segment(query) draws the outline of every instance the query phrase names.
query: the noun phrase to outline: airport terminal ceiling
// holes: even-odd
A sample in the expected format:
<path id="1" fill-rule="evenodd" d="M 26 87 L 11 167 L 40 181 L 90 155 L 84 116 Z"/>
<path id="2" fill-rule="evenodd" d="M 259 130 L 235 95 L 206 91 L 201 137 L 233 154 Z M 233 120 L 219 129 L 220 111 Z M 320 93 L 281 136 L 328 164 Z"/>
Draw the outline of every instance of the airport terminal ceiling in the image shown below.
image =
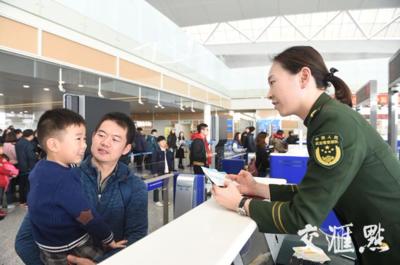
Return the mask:
<path id="1" fill-rule="evenodd" d="M 143 87 L 140 88 L 140 97 L 143 104 L 139 104 L 139 86 L 135 84 L 125 82 L 83 71 L 41 61 L 2 52 L 0 55 L 1 62 L 0 67 L 0 110 L 8 113 L 23 114 L 31 114 L 35 112 L 41 112 L 53 108 L 62 107 L 63 93 L 59 88 L 60 70 L 61 69 L 62 88 L 69 94 L 86 95 L 95 97 L 99 96 L 99 77 L 101 77 L 101 93 L 105 98 L 121 100 L 130 102 L 131 108 L 131 114 L 156 113 L 192 112 L 192 100 L 193 102 L 193 110 L 202 113 L 204 108 L 204 103 L 194 101 L 189 98 L 183 98 L 179 96 L 157 91 L 154 89 Z M 212 110 L 223 111 L 223 108 L 212 107 Z M 159 101 L 163 108 L 158 106 Z M 160 102 L 158 94 L 160 92 Z M 181 101 L 183 106 L 181 110 Z"/>

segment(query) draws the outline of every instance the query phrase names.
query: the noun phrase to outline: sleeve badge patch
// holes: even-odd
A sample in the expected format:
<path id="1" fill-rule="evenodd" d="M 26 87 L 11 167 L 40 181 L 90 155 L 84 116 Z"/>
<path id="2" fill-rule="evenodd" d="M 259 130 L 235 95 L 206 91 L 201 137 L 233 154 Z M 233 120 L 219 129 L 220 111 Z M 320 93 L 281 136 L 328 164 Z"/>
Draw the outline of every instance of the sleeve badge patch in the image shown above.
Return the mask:
<path id="1" fill-rule="evenodd" d="M 326 168 L 332 168 L 339 164 L 342 159 L 344 155 L 343 151 L 342 144 L 343 139 L 340 134 L 334 133 L 326 133 L 314 136 L 313 135 L 312 142 L 314 153 L 314 157 L 318 164 Z"/>

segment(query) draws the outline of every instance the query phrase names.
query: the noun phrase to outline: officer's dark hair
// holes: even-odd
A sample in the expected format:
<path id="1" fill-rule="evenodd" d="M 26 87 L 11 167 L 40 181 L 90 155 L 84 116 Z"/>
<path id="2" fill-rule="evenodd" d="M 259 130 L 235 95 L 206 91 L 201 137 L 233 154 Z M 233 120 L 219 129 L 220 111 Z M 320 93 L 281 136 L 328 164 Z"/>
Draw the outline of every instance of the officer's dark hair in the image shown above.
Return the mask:
<path id="1" fill-rule="evenodd" d="M 268 136 L 268 133 L 264 132 L 259 132 L 257 135 L 257 136 L 255 140 L 255 144 L 256 148 L 264 148 L 266 147 L 266 143 L 265 140 Z"/>
<path id="2" fill-rule="evenodd" d="M 329 85 L 330 82 L 334 87 L 335 89 L 335 96 L 337 100 L 352 107 L 351 92 L 349 88 L 345 82 L 338 77 L 331 74 L 333 70 L 329 71 L 326 66 L 321 55 L 313 48 L 309 46 L 295 46 L 285 50 L 285 51 L 272 58 L 272 61 L 280 63 L 282 67 L 288 71 L 293 75 L 299 73 L 303 67 L 308 67 L 311 71 L 311 73 L 315 80 L 317 88 L 325 90 Z"/>
<path id="3" fill-rule="evenodd" d="M 40 117 L 37 128 L 38 136 L 38 140 L 41 147 L 43 149 L 47 152 L 47 148 L 46 141 L 50 138 L 54 138 L 61 139 L 63 136 L 63 131 L 68 127 L 73 125 L 78 126 L 85 125 L 85 121 L 82 116 L 75 112 L 71 110 L 65 109 L 54 109 L 52 110 L 48 110 Z M 28 129 L 23 131 L 23 137 L 29 137 L 34 134 L 33 130 Z"/>
<path id="4" fill-rule="evenodd" d="M 208 127 L 208 125 L 204 123 L 202 123 L 198 125 L 197 128 L 197 132 L 200 133 L 202 132 L 200 131 Z"/>
<path id="5" fill-rule="evenodd" d="M 111 112 L 106 114 L 100 119 L 100 120 L 96 127 L 95 131 L 97 132 L 99 128 L 103 122 L 109 120 L 113 121 L 119 125 L 122 129 L 127 129 L 126 139 L 127 137 L 126 145 L 131 144 L 134 142 L 136 130 L 135 124 L 129 116 L 123 113 L 119 112 Z"/>

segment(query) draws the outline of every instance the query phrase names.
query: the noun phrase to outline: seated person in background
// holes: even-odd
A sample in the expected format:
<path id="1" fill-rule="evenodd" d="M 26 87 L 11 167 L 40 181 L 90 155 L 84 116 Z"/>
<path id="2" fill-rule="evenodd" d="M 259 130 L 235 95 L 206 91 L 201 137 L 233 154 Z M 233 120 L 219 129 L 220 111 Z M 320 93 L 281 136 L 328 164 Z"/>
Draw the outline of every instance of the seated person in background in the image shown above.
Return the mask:
<path id="1" fill-rule="evenodd" d="M 241 136 L 240 132 L 236 132 L 234 138 L 232 145 L 232 151 L 236 153 L 239 153 L 246 152 L 246 148 L 243 148 L 243 146 L 241 146 Z"/>
<path id="2" fill-rule="evenodd" d="M 152 159 L 152 174 L 156 177 L 166 174 L 171 173 L 172 163 L 172 152 L 166 149 L 166 140 L 164 136 L 158 136 L 157 139 L 158 146 L 154 149 L 151 157 Z M 159 189 L 155 189 L 153 193 L 153 201 L 155 202 L 156 206 L 162 206 L 164 205 L 160 202 L 159 195 Z"/>
<path id="3" fill-rule="evenodd" d="M 286 141 L 287 144 L 296 144 L 299 139 L 298 137 L 293 134 L 293 131 L 289 131 L 289 136 Z"/>
<path id="4" fill-rule="evenodd" d="M 268 145 L 269 140 L 268 135 L 269 134 L 265 132 L 261 132 L 257 135 L 256 140 L 256 165 L 258 172 L 258 177 L 265 177 L 267 173 L 270 166 L 269 158 L 270 154 L 270 151 Z"/>
<path id="5" fill-rule="evenodd" d="M 96 237 L 112 248 L 124 248 L 125 239 L 117 243 L 113 240 L 114 236 L 112 231 L 83 194 L 81 182 L 79 176 L 68 167 L 69 164 L 80 163 L 83 157 L 86 147 L 86 137 L 85 120 L 78 114 L 68 109 L 53 109 L 45 112 L 38 121 L 38 131 L 39 141 L 42 147 L 47 153 L 47 157 L 39 161 L 29 176 L 31 187 L 28 197 L 30 218 L 34 238 L 40 249 L 42 261 L 46 264 L 68 264 L 67 255 L 69 254 L 92 259 L 99 257 L 103 254 L 101 250 L 95 247 L 90 236 Z"/>
<path id="6" fill-rule="evenodd" d="M 281 153 L 286 153 L 287 150 L 285 150 L 284 141 L 284 132 L 282 130 L 278 130 L 274 135 L 273 139 L 274 151 L 274 152 Z"/>

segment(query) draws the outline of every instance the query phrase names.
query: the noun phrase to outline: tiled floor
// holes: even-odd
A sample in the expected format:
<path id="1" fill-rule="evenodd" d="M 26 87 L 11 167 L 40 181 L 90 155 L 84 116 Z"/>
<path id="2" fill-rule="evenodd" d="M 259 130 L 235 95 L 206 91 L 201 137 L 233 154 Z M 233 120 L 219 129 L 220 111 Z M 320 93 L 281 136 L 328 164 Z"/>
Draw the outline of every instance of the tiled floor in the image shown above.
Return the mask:
<path id="1" fill-rule="evenodd" d="M 27 209 L 16 204 L 16 206 L 13 210 L 9 210 L 7 216 L 2 220 L 0 220 L 0 265 L 18 265 L 23 263 L 15 253 L 14 248 L 15 237 L 25 215 L 26 215 Z M 154 231 L 163 226 L 163 207 L 159 207 L 154 204 L 153 199 L 153 192 L 149 192 L 149 204 L 148 208 L 149 228 L 149 233 Z M 169 186 L 169 201 L 172 202 L 173 197 L 173 193 L 172 186 L 174 182 L 170 181 Z M 173 202 L 169 207 L 169 220 L 172 221 L 173 219 Z M 192 173 L 192 168 L 186 166 L 184 170 L 179 170 L 180 173 Z M 187 161 L 186 163 L 183 165 L 187 165 Z"/>

